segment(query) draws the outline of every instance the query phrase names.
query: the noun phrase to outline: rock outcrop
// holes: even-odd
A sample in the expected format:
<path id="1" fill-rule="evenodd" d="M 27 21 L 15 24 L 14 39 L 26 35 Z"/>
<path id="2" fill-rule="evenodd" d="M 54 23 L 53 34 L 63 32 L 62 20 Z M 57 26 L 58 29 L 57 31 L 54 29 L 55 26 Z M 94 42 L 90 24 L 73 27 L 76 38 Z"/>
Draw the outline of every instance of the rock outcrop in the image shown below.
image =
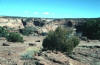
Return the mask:
<path id="1" fill-rule="evenodd" d="M 24 28 L 26 26 L 39 26 L 40 27 L 42 31 L 47 32 L 50 30 L 54 30 L 56 27 L 60 25 L 69 26 L 69 23 L 73 25 L 72 26 L 76 25 L 81 22 L 84 22 L 88 19 L 76 19 L 72 18 L 68 19 L 70 18 L 66 19 L 68 18 L 64 19 L 54 19 L 50 18 L 52 19 L 46 18 L 32 18 L 18 17 L 0 17 L 0 26 L 4 26 L 12 28 L 19 29 Z"/>
<path id="2" fill-rule="evenodd" d="M 21 19 L 15 18 L 16 19 L 10 18 L 0 18 L 0 26 L 2 26 L 3 28 L 3 26 L 12 28 L 19 29 L 24 28 L 23 24 L 22 23 Z"/>

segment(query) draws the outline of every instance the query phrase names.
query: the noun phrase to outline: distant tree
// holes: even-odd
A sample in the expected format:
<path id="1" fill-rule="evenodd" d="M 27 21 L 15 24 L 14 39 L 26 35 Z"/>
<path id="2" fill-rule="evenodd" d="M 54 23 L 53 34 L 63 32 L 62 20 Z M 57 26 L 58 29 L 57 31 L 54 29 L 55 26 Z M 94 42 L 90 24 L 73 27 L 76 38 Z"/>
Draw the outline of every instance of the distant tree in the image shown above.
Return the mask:
<path id="1" fill-rule="evenodd" d="M 71 21 L 68 21 L 67 24 L 68 27 L 72 27 L 73 25 Z"/>
<path id="2" fill-rule="evenodd" d="M 89 20 L 81 26 L 82 32 L 83 30 L 83 35 L 86 36 L 91 39 L 99 39 L 100 41 L 100 19 L 91 19 Z"/>
<path id="3" fill-rule="evenodd" d="M 42 27 L 45 23 L 47 21 L 44 20 L 42 21 L 34 21 L 34 24 L 37 26 Z"/>
<path id="4" fill-rule="evenodd" d="M 36 27 L 25 27 L 25 28 L 20 30 L 20 33 L 24 34 L 22 35 L 26 35 L 35 34 L 33 33 L 38 30 L 37 29 Z"/>

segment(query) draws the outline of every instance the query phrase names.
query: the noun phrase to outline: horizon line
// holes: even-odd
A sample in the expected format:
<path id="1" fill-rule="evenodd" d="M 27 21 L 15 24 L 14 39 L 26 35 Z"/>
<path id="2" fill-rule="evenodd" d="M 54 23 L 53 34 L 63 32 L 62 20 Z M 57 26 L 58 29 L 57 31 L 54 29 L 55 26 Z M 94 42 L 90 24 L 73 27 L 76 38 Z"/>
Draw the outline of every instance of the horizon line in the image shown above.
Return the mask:
<path id="1" fill-rule="evenodd" d="M 55 19 L 53 18 L 58 19 L 59 18 L 59 19 L 72 18 L 76 18 L 74 19 L 81 18 L 100 18 L 100 17 L 38 17 L 28 16 L 12 16 L 4 15 L 0 15 L 0 17 L 12 17 L 25 18 L 51 18 Z"/>

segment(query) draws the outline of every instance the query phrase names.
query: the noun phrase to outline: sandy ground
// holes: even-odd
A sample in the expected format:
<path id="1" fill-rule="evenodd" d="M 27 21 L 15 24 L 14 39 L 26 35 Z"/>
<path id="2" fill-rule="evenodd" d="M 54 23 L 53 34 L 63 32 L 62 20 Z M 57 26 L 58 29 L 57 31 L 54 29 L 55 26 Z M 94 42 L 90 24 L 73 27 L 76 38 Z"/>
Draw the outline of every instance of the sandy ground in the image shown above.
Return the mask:
<path id="1" fill-rule="evenodd" d="M 100 46 L 100 41 L 96 40 L 92 40 L 91 42 L 81 41 L 80 40 L 80 44 L 77 46 Z"/>
<path id="2" fill-rule="evenodd" d="M 30 36 L 26 37 L 28 36 L 24 36 L 24 38 L 25 42 L 23 43 L 18 43 L 8 42 L 5 40 L 0 40 L 0 56 L 1 60 L 0 58 L 0 63 L 4 63 L 2 65 L 5 64 L 6 65 L 6 63 L 9 59 L 14 61 L 19 63 L 18 64 L 18 65 L 22 65 L 23 63 L 24 62 L 20 61 L 20 54 L 24 52 L 22 51 L 24 51 L 31 46 L 29 46 L 29 43 L 36 44 L 37 47 L 39 47 L 43 44 L 42 43 L 44 37 L 38 36 L 40 37 L 37 37 L 33 36 L 35 37 Z M 3 43 L 7 43 L 11 46 L 2 46 Z M 3 60 L 3 58 L 8 60 L 5 60 L 5 62 L 3 62 L 2 58 Z M 40 40 L 40 42 L 35 42 L 39 40 Z"/>

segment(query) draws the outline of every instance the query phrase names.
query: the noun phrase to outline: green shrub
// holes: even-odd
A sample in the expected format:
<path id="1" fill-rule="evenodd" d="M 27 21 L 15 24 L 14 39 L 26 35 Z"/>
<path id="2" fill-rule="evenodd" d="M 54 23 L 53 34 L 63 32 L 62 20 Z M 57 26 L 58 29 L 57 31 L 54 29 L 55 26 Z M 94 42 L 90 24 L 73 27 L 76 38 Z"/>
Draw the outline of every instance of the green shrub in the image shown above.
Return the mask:
<path id="1" fill-rule="evenodd" d="M 1 27 L 0 28 L 0 37 L 6 37 L 8 34 L 7 30 L 5 28 Z"/>
<path id="2" fill-rule="evenodd" d="M 10 34 L 6 37 L 8 41 L 13 42 L 23 42 L 23 38 L 19 33 L 11 32 L 12 33 L 8 33 Z"/>
<path id="3" fill-rule="evenodd" d="M 20 30 L 20 33 L 24 34 L 22 35 L 26 35 L 35 34 L 33 33 L 38 30 L 37 29 L 36 27 L 25 27 L 25 28 Z"/>
<path id="4" fill-rule="evenodd" d="M 43 27 L 45 25 L 46 21 L 44 20 L 42 21 L 34 21 L 34 25 L 36 26 Z"/>
<path id="5" fill-rule="evenodd" d="M 73 36 L 71 36 L 71 32 L 66 30 L 67 29 L 64 29 L 60 27 L 59 27 L 54 31 L 50 31 L 47 36 L 43 41 L 43 46 L 45 49 L 54 50 L 60 51 L 63 52 L 71 53 L 75 47 L 79 44 L 79 39 L 77 37 Z"/>
<path id="6" fill-rule="evenodd" d="M 94 39 L 99 39 L 100 41 L 100 19 L 97 19 L 93 20 L 95 19 L 91 19 L 89 20 L 80 27 L 82 30 L 84 36 L 87 36 L 87 38 Z"/>

